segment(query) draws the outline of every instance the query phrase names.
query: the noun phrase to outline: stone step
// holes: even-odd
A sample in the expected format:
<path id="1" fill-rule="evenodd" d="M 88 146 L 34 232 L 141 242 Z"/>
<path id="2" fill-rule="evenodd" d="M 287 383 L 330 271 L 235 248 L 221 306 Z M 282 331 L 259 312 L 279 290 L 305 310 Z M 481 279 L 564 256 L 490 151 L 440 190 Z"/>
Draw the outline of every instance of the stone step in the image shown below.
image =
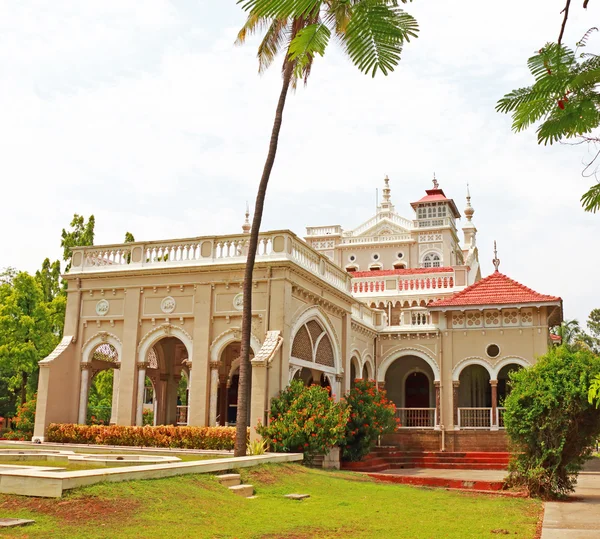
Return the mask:
<path id="1" fill-rule="evenodd" d="M 240 496 L 248 498 L 254 496 L 254 488 L 252 485 L 240 484 L 241 485 L 229 486 L 229 490 Z"/>
<path id="2" fill-rule="evenodd" d="M 241 479 L 240 474 L 223 474 L 217 476 L 217 480 L 219 481 L 221 485 L 228 487 L 237 486 L 241 484 Z"/>

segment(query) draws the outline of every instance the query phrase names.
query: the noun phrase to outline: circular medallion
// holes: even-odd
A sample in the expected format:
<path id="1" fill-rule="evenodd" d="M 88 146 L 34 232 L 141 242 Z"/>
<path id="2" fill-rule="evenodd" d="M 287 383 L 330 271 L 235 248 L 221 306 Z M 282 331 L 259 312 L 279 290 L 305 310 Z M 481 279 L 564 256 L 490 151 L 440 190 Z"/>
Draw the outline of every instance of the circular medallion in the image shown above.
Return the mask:
<path id="1" fill-rule="evenodd" d="M 107 300 L 103 299 L 99 301 L 98 301 L 96 305 L 96 311 L 97 315 L 101 316 L 105 316 L 108 313 L 109 309 L 109 303 Z"/>
<path id="2" fill-rule="evenodd" d="M 171 313 L 175 310 L 176 304 L 176 302 L 174 298 L 170 296 L 168 296 L 163 299 L 161 303 L 161 311 L 168 314 Z"/>
<path id="3" fill-rule="evenodd" d="M 238 293 L 233 299 L 233 306 L 236 310 L 241 311 L 243 308 L 243 293 Z"/>

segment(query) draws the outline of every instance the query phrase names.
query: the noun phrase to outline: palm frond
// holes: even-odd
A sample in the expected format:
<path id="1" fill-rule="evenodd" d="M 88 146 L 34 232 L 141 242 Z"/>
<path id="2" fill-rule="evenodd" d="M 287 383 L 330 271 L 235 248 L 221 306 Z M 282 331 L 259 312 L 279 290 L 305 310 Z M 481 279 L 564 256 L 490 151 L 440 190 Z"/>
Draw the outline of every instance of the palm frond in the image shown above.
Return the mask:
<path id="1" fill-rule="evenodd" d="M 238 33 L 235 43 L 235 45 L 240 45 L 245 44 L 246 38 L 263 29 L 268 27 L 270 20 L 265 17 L 260 17 L 254 13 L 250 13 L 245 24 Z"/>
<path id="2" fill-rule="evenodd" d="M 310 71 L 311 65 L 316 54 L 323 56 L 331 35 L 329 28 L 324 23 L 320 22 L 319 23 L 311 24 L 298 31 L 296 35 L 291 42 L 288 51 L 288 59 L 294 62 L 294 72 L 297 79 L 304 77 L 305 81 Z"/>
<path id="3" fill-rule="evenodd" d="M 598 210 L 600 210 L 600 182 L 590 188 L 581 198 L 581 202 L 583 207 L 585 211 L 593 212 L 594 213 Z"/>
<path id="4" fill-rule="evenodd" d="M 288 45 L 289 35 L 289 24 L 287 19 L 274 19 L 266 32 L 263 39 L 258 47 L 257 56 L 259 60 L 259 73 L 263 73 L 269 68 L 276 56 L 282 49 Z"/>
<path id="5" fill-rule="evenodd" d="M 352 15 L 342 38 L 345 43 L 347 52 L 351 60 L 363 73 L 371 73 L 373 77 L 379 69 L 385 75 L 394 69 L 399 62 L 403 44 L 412 37 L 417 37 L 418 27 L 416 20 L 402 10 L 377 0 L 363 0 L 353 5 Z"/>
<path id="6" fill-rule="evenodd" d="M 318 13 L 324 0 L 237 0 L 244 10 L 248 11 L 262 17 L 281 18 L 288 18 L 311 17 Z"/>

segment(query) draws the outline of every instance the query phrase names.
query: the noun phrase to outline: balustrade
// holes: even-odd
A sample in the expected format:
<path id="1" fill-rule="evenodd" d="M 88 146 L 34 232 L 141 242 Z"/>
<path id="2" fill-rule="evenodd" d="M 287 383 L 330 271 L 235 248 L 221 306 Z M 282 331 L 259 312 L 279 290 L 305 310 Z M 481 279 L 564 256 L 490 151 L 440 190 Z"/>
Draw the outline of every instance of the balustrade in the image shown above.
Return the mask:
<path id="1" fill-rule="evenodd" d="M 492 408 L 482 407 L 468 407 L 463 408 L 458 408 L 458 427 L 462 429 L 490 429 L 492 425 Z"/>
<path id="2" fill-rule="evenodd" d="M 499 407 L 496 409 L 497 419 L 497 423 L 496 423 L 499 429 L 503 429 L 505 428 L 504 421 L 504 414 L 506 409 L 503 407 Z"/>
<path id="3" fill-rule="evenodd" d="M 187 425 L 188 423 L 188 406 L 183 406 L 179 405 L 177 406 L 176 417 L 176 421 L 177 425 Z"/>
<path id="4" fill-rule="evenodd" d="M 434 428 L 436 424 L 436 408 L 396 408 L 396 417 L 400 420 L 399 428 Z"/>

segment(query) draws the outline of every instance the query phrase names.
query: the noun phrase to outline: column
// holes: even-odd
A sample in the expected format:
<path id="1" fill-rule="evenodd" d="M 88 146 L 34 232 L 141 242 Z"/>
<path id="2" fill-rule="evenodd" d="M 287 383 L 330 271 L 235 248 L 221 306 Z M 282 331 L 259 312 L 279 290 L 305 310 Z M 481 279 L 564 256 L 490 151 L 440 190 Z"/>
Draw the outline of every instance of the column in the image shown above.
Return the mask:
<path id="1" fill-rule="evenodd" d="M 332 386 L 332 391 L 335 395 L 334 400 L 337 402 L 339 402 L 341 398 L 342 388 L 343 375 L 341 374 L 336 374 L 335 377 L 335 383 L 333 387 Z"/>
<path id="2" fill-rule="evenodd" d="M 78 423 L 86 425 L 87 420 L 87 415 L 88 393 L 89 389 L 90 375 L 91 365 L 88 363 L 80 363 L 81 373 L 80 396 L 79 408 L 79 412 Z"/>
<path id="3" fill-rule="evenodd" d="M 219 383 L 219 361 L 210 361 L 210 389 L 209 412 L 209 426 L 216 426 L 217 408 L 218 385 Z M 222 419 L 222 424 L 225 421 Z"/>
<path id="4" fill-rule="evenodd" d="M 440 429 L 441 415 L 441 382 L 437 380 L 434 381 L 435 391 L 435 409 L 436 411 L 435 424 L 434 426 L 436 430 Z"/>
<path id="5" fill-rule="evenodd" d="M 143 412 L 145 380 L 146 371 L 147 363 L 143 362 L 137 363 L 138 369 L 137 396 L 136 419 L 135 423 L 138 427 L 143 425 Z"/>
<path id="6" fill-rule="evenodd" d="M 493 380 L 490 380 L 491 390 L 492 411 L 491 412 L 492 416 L 491 417 L 491 430 L 498 430 L 497 413 L 497 388 L 498 380 L 497 379 Z"/>
<path id="7" fill-rule="evenodd" d="M 118 401 L 119 387 L 119 374 L 120 372 L 118 368 L 113 368 L 113 389 L 112 394 L 111 415 L 109 423 L 112 425 L 116 424 L 117 418 Z"/>
<path id="8" fill-rule="evenodd" d="M 458 421 L 458 407 L 459 393 L 459 389 L 460 381 L 453 381 L 453 410 L 454 428 L 457 429 L 459 428 Z"/>
<path id="9" fill-rule="evenodd" d="M 191 407 L 190 405 L 191 399 L 190 399 L 192 384 L 192 361 L 186 361 L 186 365 L 188 368 L 188 386 L 186 402 L 187 406 L 186 420 L 186 424 L 190 426 L 190 411 Z"/>

